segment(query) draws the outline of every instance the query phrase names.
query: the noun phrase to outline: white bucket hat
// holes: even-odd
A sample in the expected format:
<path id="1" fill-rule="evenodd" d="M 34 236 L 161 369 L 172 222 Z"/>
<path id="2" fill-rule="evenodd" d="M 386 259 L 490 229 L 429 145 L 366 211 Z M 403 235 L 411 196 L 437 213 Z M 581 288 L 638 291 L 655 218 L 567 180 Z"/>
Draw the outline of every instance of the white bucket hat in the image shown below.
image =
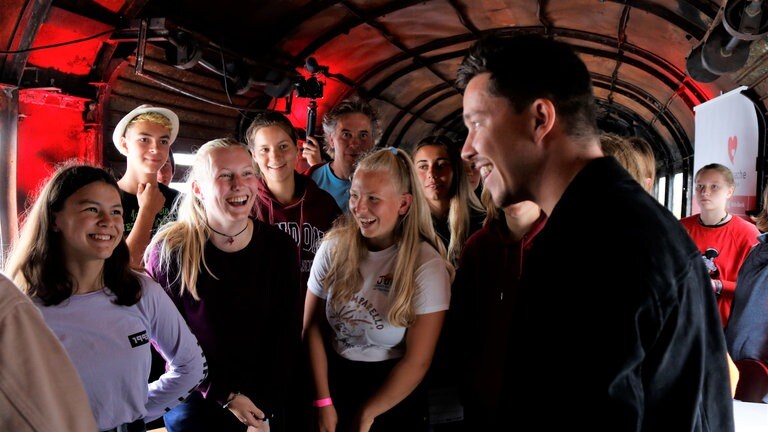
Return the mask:
<path id="1" fill-rule="evenodd" d="M 179 120 L 177 115 L 171 110 L 164 108 L 156 107 L 146 104 L 144 104 L 134 109 L 123 117 L 114 129 L 112 138 L 115 146 L 121 154 L 126 155 L 125 151 L 121 148 L 120 143 L 121 139 L 125 134 L 126 129 L 129 123 L 136 117 L 142 114 L 153 112 L 163 115 L 170 120 L 171 124 L 170 144 L 173 144 L 178 134 L 179 126 Z"/>

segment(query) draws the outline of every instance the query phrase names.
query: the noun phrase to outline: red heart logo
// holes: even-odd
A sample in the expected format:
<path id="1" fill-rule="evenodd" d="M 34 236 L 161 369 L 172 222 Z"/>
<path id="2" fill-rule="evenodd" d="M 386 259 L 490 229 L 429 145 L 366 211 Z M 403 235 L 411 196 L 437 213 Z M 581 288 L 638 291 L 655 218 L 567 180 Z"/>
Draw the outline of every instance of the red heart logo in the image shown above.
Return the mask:
<path id="1" fill-rule="evenodd" d="M 728 138 L 728 156 L 730 160 L 731 164 L 735 163 L 734 162 L 735 154 L 738 146 L 737 137 L 738 136 L 732 136 Z"/>

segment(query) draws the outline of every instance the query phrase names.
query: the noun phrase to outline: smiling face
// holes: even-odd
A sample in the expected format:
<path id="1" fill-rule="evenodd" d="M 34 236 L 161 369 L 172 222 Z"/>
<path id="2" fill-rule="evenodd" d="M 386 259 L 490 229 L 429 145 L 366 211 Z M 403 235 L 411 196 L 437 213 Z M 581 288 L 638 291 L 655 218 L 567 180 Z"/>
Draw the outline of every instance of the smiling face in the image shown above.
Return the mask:
<path id="1" fill-rule="evenodd" d="M 111 185 L 100 181 L 96 181 L 80 188 L 65 200 L 63 207 L 60 211 L 53 213 L 53 223 L 52 230 L 61 236 L 63 258 L 69 262 L 103 261 L 110 257 L 122 238 L 124 228 L 120 195 L 118 189 Z"/>
<path id="2" fill-rule="evenodd" d="M 351 174 L 355 165 L 361 156 L 373 148 L 374 142 L 372 132 L 373 126 L 369 117 L 361 113 L 352 113 L 339 116 L 334 133 L 330 138 L 329 145 L 333 148 L 334 158 L 332 167 L 336 175 L 342 178 L 348 178 Z"/>
<path id="3" fill-rule="evenodd" d="M 192 190 L 202 202 L 207 216 L 208 224 L 228 233 L 231 226 L 242 227 L 242 222 L 248 217 L 254 201 L 258 181 L 256 176 L 252 158 L 245 147 L 214 148 L 209 154 L 210 164 L 210 177 L 196 179 L 192 184 Z"/>
<path id="4" fill-rule="evenodd" d="M 298 153 L 298 148 L 295 142 L 293 142 L 288 134 L 280 126 L 274 125 L 261 128 L 256 133 L 252 140 L 254 151 L 254 158 L 261 172 L 268 185 L 292 181 Z"/>
<path id="5" fill-rule="evenodd" d="M 451 186 L 453 181 L 454 173 L 447 150 L 443 147 L 438 145 L 425 145 L 417 150 L 414 154 L 413 158 L 419 179 L 423 188 L 426 198 L 431 201 L 448 202 L 452 196 Z"/>
<path id="6" fill-rule="evenodd" d="M 121 139 L 120 145 L 126 155 L 128 162 L 127 166 L 136 173 L 147 174 L 156 174 L 167 161 L 170 148 L 170 129 L 156 122 L 144 120 L 131 124 L 127 129 L 125 135 Z"/>
<path id="7" fill-rule="evenodd" d="M 350 192 L 349 207 L 370 250 L 381 250 L 393 245 L 395 240 L 394 231 L 402 215 L 406 215 L 412 200 L 412 195 L 398 192 L 389 172 L 379 170 L 375 171 L 358 170 L 353 177 Z"/>
<path id="8" fill-rule="evenodd" d="M 489 90 L 489 73 L 483 73 L 474 77 L 466 87 L 463 102 L 464 120 L 468 130 L 468 135 L 462 150 L 462 157 L 475 165 L 479 172 L 484 186 L 491 194 L 496 206 L 501 207 L 529 198 L 530 194 L 529 190 L 531 182 L 535 182 L 540 175 L 539 168 L 541 159 L 531 135 L 533 130 L 534 121 L 526 112 L 516 113 L 505 98 L 492 94 Z"/>
<path id="9" fill-rule="evenodd" d="M 731 197 L 734 191 L 734 187 L 728 184 L 724 176 L 719 172 L 715 170 L 707 170 L 700 171 L 695 180 L 695 196 L 702 212 L 722 212 L 726 211 L 727 202 Z"/>

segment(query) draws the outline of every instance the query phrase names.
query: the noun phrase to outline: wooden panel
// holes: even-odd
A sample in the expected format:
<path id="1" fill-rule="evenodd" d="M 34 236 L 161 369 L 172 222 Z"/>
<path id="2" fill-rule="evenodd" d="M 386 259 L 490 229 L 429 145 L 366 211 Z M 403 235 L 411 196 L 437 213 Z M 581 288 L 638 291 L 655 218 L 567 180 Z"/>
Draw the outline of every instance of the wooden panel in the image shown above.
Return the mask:
<path id="1" fill-rule="evenodd" d="M 240 111 L 212 104 L 166 87 L 152 80 L 135 73 L 135 56 L 130 56 L 116 71 L 111 80 L 104 121 L 104 163 L 119 175 L 125 170 L 125 159 L 114 147 L 111 137 L 114 127 L 125 114 L 140 105 L 146 103 L 172 109 L 179 117 L 180 123 L 179 134 L 172 148 L 176 152 L 189 153 L 209 140 L 222 137 L 237 137 L 241 118 Z M 148 44 L 143 68 L 150 76 L 179 88 L 183 91 L 225 105 L 230 104 L 223 87 L 223 79 L 200 66 L 187 70 L 178 69 L 166 63 L 162 49 Z M 238 106 L 246 106 L 248 102 L 246 98 L 232 94 L 232 104 Z"/>

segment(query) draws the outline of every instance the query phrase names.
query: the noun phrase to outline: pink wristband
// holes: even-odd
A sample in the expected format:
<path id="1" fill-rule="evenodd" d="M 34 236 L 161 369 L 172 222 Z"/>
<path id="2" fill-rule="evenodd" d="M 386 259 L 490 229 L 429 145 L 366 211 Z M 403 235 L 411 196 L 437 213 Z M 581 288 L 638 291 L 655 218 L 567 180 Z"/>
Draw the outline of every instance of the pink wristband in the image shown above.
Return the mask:
<path id="1" fill-rule="evenodd" d="M 316 400 L 313 402 L 313 406 L 318 408 L 323 407 L 325 407 L 333 404 L 332 399 L 329 397 L 325 398 Z"/>

